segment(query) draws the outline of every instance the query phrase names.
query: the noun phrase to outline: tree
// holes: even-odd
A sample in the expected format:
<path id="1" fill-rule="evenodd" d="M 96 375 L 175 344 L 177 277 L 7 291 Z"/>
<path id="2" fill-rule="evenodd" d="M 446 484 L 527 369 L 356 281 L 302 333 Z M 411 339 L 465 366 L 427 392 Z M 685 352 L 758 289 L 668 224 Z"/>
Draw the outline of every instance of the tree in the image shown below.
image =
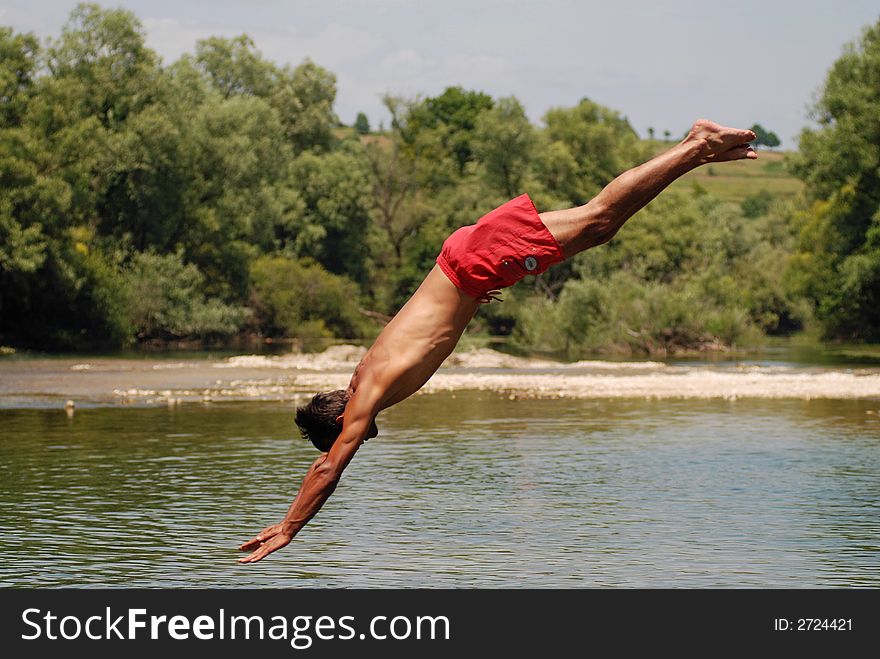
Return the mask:
<path id="1" fill-rule="evenodd" d="M 359 312 L 357 286 L 347 278 L 331 274 L 312 261 L 265 256 L 254 261 L 252 268 L 253 297 L 259 320 L 267 334 L 306 338 L 341 336 L 347 338 L 357 338 L 363 334 L 364 322 Z"/>
<path id="2" fill-rule="evenodd" d="M 279 115 L 265 99 L 238 95 L 225 100 L 213 94 L 189 118 L 186 136 L 185 161 L 189 176 L 181 190 L 184 213 L 175 240 L 184 247 L 186 260 L 197 265 L 206 276 L 208 292 L 229 302 L 247 295 L 249 262 L 259 250 L 269 250 L 290 239 L 288 234 L 301 218 L 305 208 L 292 183 L 292 147 L 286 140 Z"/>
<path id="3" fill-rule="evenodd" d="M 762 145 L 766 143 L 765 140 L 766 140 L 767 132 L 761 125 L 756 123 L 750 129 L 756 136 L 754 144 L 758 145 Z"/>
<path id="4" fill-rule="evenodd" d="M 167 66 L 145 44 L 144 29 L 131 12 L 79 5 L 59 36 L 41 49 L 35 38 L 0 27 L 0 343 L 48 348 L 114 348 L 131 340 L 229 336 L 247 326 L 267 333 L 306 336 L 357 336 L 363 333 L 360 300 L 373 310 L 394 313 L 431 268 L 444 238 L 508 198 L 527 190 L 542 210 L 585 203 L 616 175 L 653 154 L 621 114 L 585 98 L 574 107 L 550 109 L 541 128 L 532 124 L 515 98 L 494 99 L 482 92 L 452 86 L 438 96 L 411 100 L 386 97 L 391 129 L 371 135 L 363 112 L 355 123 L 359 135 L 337 130 L 335 75 L 310 61 L 284 67 L 264 58 L 248 36 L 204 38 L 190 54 Z M 802 171 L 809 184 L 810 204 L 797 212 L 802 247 L 788 270 L 776 267 L 789 257 L 788 215 L 758 196 L 738 206 L 719 203 L 710 196 L 669 193 L 651 204 L 607 249 L 593 250 L 513 289 L 505 305 L 480 311 L 480 319 L 525 347 L 576 352 L 610 347 L 638 352 L 692 347 L 707 339 L 738 340 L 754 328 L 773 333 L 796 327 L 804 315 L 797 295 L 808 295 L 835 336 L 868 337 L 864 328 L 876 327 L 880 273 L 877 182 L 876 67 L 869 58 L 828 84 L 826 109 L 831 119 L 803 141 Z"/>
<path id="5" fill-rule="evenodd" d="M 94 4 L 80 4 L 73 11 L 58 40 L 52 42 L 47 54 L 47 64 L 57 88 L 58 100 L 70 105 L 67 110 L 81 117 L 95 117 L 103 127 L 112 128 L 120 126 L 130 114 L 148 106 L 156 97 L 159 90 L 157 84 L 161 75 L 158 56 L 146 46 L 143 27 L 133 13 L 123 9 L 104 10 Z"/>
<path id="6" fill-rule="evenodd" d="M 184 263 L 182 253 L 161 255 L 151 252 L 137 253 L 125 269 L 125 277 L 131 302 L 128 311 L 130 324 L 139 338 L 181 338 L 219 336 L 233 334 L 242 326 L 246 311 L 240 307 L 225 304 L 218 299 L 206 297 L 205 275 L 194 265 Z"/>
<path id="7" fill-rule="evenodd" d="M 125 124 L 159 98 L 162 88 L 158 57 L 144 45 L 143 29 L 130 11 L 101 9 L 94 5 L 79 5 L 73 12 L 59 39 L 49 43 L 41 76 L 35 77 L 26 59 L 35 51 L 27 39 L 17 39 L 19 56 L 5 60 L 0 70 L 12 65 L 17 93 L 10 108 L 18 104 L 16 124 L 0 131 L 0 230 L 16 254 L 0 266 L 0 333 L 31 345 L 61 347 L 112 346 L 123 342 L 128 334 L 120 301 L 124 299 L 117 247 L 102 241 L 98 209 L 122 158 Z M 3 40 L 4 50 L 9 51 L 7 38 Z"/>
<path id="8" fill-rule="evenodd" d="M 476 160 L 482 167 L 483 176 L 491 188 L 499 192 L 508 199 L 524 192 L 523 185 L 533 154 L 532 149 L 535 141 L 534 130 L 519 102 L 513 97 L 499 99 L 494 107 L 482 113 L 477 119 L 472 145 Z"/>
<path id="9" fill-rule="evenodd" d="M 550 144 L 551 159 L 537 163 L 541 178 L 549 188 L 573 205 L 584 204 L 617 175 L 640 160 L 644 154 L 637 135 L 627 119 L 614 111 L 586 98 L 572 108 L 555 108 L 548 111 L 544 118 L 546 125 L 545 138 Z M 565 179 L 555 180 L 547 174 L 559 168 L 557 160 L 564 162 L 567 170 L 574 162 L 574 168 Z"/>
<path id="10" fill-rule="evenodd" d="M 286 67 L 280 71 L 278 83 L 269 101 L 280 115 L 285 135 L 297 152 L 311 149 L 325 152 L 330 148 L 332 140 L 332 128 L 340 122 L 333 109 L 336 93 L 336 76 L 307 58 L 303 63 L 294 68 Z"/>
<path id="11" fill-rule="evenodd" d="M 757 146 L 766 146 L 770 148 L 774 148 L 779 146 L 781 142 L 777 135 L 771 131 L 767 131 L 764 127 L 759 124 L 754 124 L 750 129 L 756 134 L 756 138 L 753 143 Z"/>
<path id="12" fill-rule="evenodd" d="M 328 149 L 332 138 L 331 129 L 339 121 L 332 108 L 336 92 L 334 75 L 307 59 L 296 68 L 280 67 L 264 59 L 247 34 L 232 38 L 212 37 L 198 42 L 193 64 L 225 99 L 235 96 L 254 96 L 266 100 L 278 113 L 285 136 L 297 152 L 309 149 Z"/>
<path id="13" fill-rule="evenodd" d="M 436 138 L 445 152 L 452 157 L 457 164 L 459 174 L 464 174 L 465 166 L 472 160 L 472 149 L 471 142 L 479 113 L 491 108 L 493 104 L 492 98 L 485 93 L 467 90 L 460 87 L 449 87 L 439 96 L 427 98 L 420 102 L 409 104 L 403 122 L 398 121 L 404 140 L 414 146 L 424 139 L 424 132 L 434 133 L 429 139 Z"/>
<path id="14" fill-rule="evenodd" d="M 880 63 L 880 26 L 879 22 L 865 29 L 859 41 L 846 47 L 845 52 L 831 67 L 813 111 L 818 128 L 804 130 L 800 136 L 799 151 L 792 168 L 806 183 L 809 206 L 802 215 L 800 252 L 793 261 L 791 276 L 814 301 L 829 336 L 852 339 L 880 340 L 880 183 Z"/>
<path id="15" fill-rule="evenodd" d="M 655 130 L 652 126 L 647 129 L 648 135 L 650 140 L 654 140 L 655 138 Z"/>
<path id="16" fill-rule="evenodd" d="M 206 77 L 212 86 L 226 98 L 236 95 L 252 95 L 264 98 L 271 94 L 276 83 L 277 75 L 276 67 L 262 58 L 251 38 L 243 34 L 233 38 L 211 37 L 197 42 L 194 60 L 197 67 Z"/>
<path id="17" fill-rule="evenodd" d="M 34 183 L 35 167 L 25 158 L 21 158 L 23 144 L 28 138 L 19 130 L 11 130 L 19 127 L 33 92 L 39 47 L 33 35 L 14 34 L 10 28 L 0 28 L 0 180 L 4 185 L 0 189 L 0 282 L 4 282 L 4 273 L 30 274 L 36 271 L 44 262 L 46 244 L 42 234 L 42 227 L 36 217 L 32 224 L 20 210 L 22 187 Z M 3 297 L 0 293 L 0 311 Z"/>
<path id="18" fill-rule="evenodd" d="M 365 135 L 370 133 L 370 126 L 369 121 L 366 114 L 362 112 L 359 112 L 354 123 L 354 127 L 357 133 L 361 135 Z"/>
<path id="19" fill-rule="evenodd" d="M 34 87 L 34 79 L 38 65 L 37 57 L 40 49 L 36 38 L 30 34 L 14 34 L 10 28 L 0 27 L 0 128 L 19 125 L 25 107 Z"/>
<path id="20" fill-rule="evenodd" d="M 399 267 L 403 258 L 403 244 L 407 236 L 412 234 L 420 218 L 412 203 L 416 193 L 416 173 L 413 161 L 403 153 L 400 131 L 394 128 L 387 139 L 374 139 L 365 144 L 365 153 L 370 166 L 370 178 L 372 186 L 374 215 L 377 227 L 384 235 L 384 243 L 390 247 L 393 260 L 392 267 Z"/>
<path id="21" fill-rule="evenodd" d="M 372 205 L 369 164 L 359 143 L 346 142 L 338 150 L 322 155 L 312 152 L 302 153 L 293 164 L 290 183 L 301 197 L 304 207 L 292 252 L 297 257 L 310 256 L 332 273 L 346 276 L 355 281 L 368 282 L 371 239 L 373 229 L 371 209 Z"/>

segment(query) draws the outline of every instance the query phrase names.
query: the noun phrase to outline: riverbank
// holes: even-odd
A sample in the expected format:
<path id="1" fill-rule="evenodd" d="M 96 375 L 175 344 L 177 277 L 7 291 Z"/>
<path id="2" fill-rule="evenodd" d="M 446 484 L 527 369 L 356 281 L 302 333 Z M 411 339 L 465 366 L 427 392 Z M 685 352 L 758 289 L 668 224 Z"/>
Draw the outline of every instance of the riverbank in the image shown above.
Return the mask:
<path id="1" fill-rule="evenodd" d="M 880 367 L 835 367 L 778 362 L 733 361 L 710 363 L 590 360 L 567 363 L 509 355 L 485 348 L 455 351 L 419 394 L 473 390 L 493 392 L 510 398 L 645 399 L 848 399 L 877 400 L 880 408 Z M 110 357 L 86 359 L 19 359 L 0 362 L 0 407 L 61 407 L 69 400 L 76 406 L 129 405 L 171 405 L 233 401 L 301 401 L 319 390 L 344 388 L 366 347 L 340 344 L 319 353 L 275 355 L 239 355 L 222 358 L 183 359 L 123 359 Z"/>

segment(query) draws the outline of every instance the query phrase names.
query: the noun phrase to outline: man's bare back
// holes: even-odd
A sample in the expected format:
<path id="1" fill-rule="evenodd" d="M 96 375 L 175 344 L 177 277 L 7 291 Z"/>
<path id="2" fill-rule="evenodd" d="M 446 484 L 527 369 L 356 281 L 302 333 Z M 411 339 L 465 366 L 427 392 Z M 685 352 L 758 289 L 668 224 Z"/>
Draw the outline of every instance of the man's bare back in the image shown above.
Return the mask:
<path id="1" fill-rule="evenodd" d="M 483 290 L 476 296 L 471 288 L 446 267 L 435 266 L 411 298 L 383 330 L 357 367 L 347 390 L 335 393 L 338 409 L 329 411 L 330 447 L 313 463 L 283 521 L 267 528 L 239 548 L 243 551 L 254 551 L 239 562 L 253 563 L 287 545 L 334 491 L 343 471 L 363 442 L 377 434 L 375 419 L 380 411 L 409 397 L 426 383 L 452 351 L 481 303 L 487 301 Z M 533 219 L 559 252 L 557 261 L 609 241 L 624 223 L 678 177 L 702 164 L 758 158 L 748 143 L 756 137 L 751 131 L 723 127 L 705 120 L 697 121 L 682 142 L 650 161 L 621 174 L 588 203 L 581 207 L 544 213 Z M 528 271 L 530 256 L 524 262 Z"/>
<path id="2" fill-rule="evenodd" d="M 422 387 L 454 349 L 465 329 L 479 307 L 480 301 L 466 294 L 454 286 L 438 266 L 434 266 L 415 293 L 387 325 L 358 365 L 349 385 L 349 393 L 353 396 L 360 388 L 361 381 L 367 383 L 371 390 L 370 397 L 378 412 L 407 398 Z"/>

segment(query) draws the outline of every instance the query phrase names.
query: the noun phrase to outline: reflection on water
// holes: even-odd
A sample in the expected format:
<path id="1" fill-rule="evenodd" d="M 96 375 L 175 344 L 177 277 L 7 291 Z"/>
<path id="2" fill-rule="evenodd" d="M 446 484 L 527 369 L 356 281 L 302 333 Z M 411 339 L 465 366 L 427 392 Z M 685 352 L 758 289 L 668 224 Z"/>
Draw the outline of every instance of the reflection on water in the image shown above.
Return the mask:
<path id="1" fill-rule="evenodd" d="M 461 392 L 415 397 L 380 416 L 381 434 L 360 450 L 331 501 L 290 546 L 257 565 L 238 566 L 236 545 L 282 515 L 316 451 L 294 436 L 289 405 L 257 403 L 125 409 L 114 407 L 79 410 L 70 419 L 59 409 L 0 410 L 0 586 L 303 586 L 468 587 L 671 586 L 880 586 L 880 420 L 877 401 L 724 400 L 512 400 L 489 393 Z"/>

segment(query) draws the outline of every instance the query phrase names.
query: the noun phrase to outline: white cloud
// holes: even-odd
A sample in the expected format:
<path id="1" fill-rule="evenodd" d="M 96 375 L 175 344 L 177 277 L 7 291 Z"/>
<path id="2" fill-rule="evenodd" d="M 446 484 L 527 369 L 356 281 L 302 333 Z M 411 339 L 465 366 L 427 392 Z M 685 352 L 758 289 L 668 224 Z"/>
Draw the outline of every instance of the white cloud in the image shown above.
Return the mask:
<path id="1" fill-rule="evenodd" d="M 516 70 L 512 62 L 503 57 L 491 55 L 476 55 L 458 54 L 434 56 L 425 56 L 412 49 L 402 49 L 383 56 L 370 77 L 374 80 L 394 80 L 404 93 L 433 92 L 448 86 L 460 85 L 466 87 L 478 86 L 490 90 L 502 90 L 510 85 L 516 78 Z"/>
<path id="2" fill-rule="evenodd" d="M 543 0 L 539 2 L 511 2 L 507 0 L 447 0 L 441 4 L 414 0 L 329 0 L 263 0 L 247 3 L 231 0 L 97 0 L 105 6 L 124 6 L 140 17 L 147 33 L 147 42 L 169 63 L 194 49 L 196 41 L 207 36 L 249 34 L 266 58 L 295 65 L 309 57 L 338 76 L 337 112 L 344 121 L 352 121 L 358 111 L 365 111 L 376 124 L 384 113 L 378 96 L 386 92 L 407 95 L 440 93 L 445 86 L 456 85 L 519 98 L 532 119 L 538 119 L 548 107 L 572 105 L 585 96 L 626 113 L 638 129 L 677 130 L 700 113 L 731 123 L 762 123 L 788 141 L 806 121 L 805 107 L 844 43 L 857 37 L 861 26 L 877 21 L 876 1 L 861 0 L 843 3 L 803 0 L 794 13 L 786 3 L 746 0 L 735 4 L 711 0 L 677 0 L 668 4 L 650 0 L 609 3 L 596 0 Z M 41 38 L 55 37 L 78 0 L 2 0 L 0 22 L 20 32 L 35 31 Z"/>
<path id="3" fill-rule="evenodd" d="M 366 112 L 376 126 L 381 120 L 387 124 L 389 117 L 381 102 L 381 96 L 386 93 L 412 98 L 418 96 L 437 95 L 450 86 L 461 86 L 486 92 L 498 96 L 518 95 L 522 99 L 526 90 L 521 73 L 511 61 L 503 57 L 484 54 L 455 54 L 431 56 L 410 48 L 402 48 L 377 57 L 374 66 L 365 67 L 359 66 L 344 67 L 338 70 L 338 88 L 337 111 L 343 121 L 352 121 L 359 110 Z"/>
<path id="4" fill-rule="evenodd" d="M 50 35 L 55 37 L 56 27 L 55 22 L 49 17 L 38 11 L 32 11 L 31 9 L 18 6 L 5 6 L 0 8 L 0 25 L 12 27 L 15 32 L 34 32 L 40 39 Z"/>
<path id="5" fill-rule="evenodd" d="M 172 18 L 146 18 L 142 20 L 147 35 L 146 40 L 148 45 L 159 53 L 166 64 L 170 64 L 184 54 L 194 52 L 196 41 L 212 36 L 234 36 L 239 33 L 227 27 L 209 24 L 201 22 L 197 24 L 187 24 Z"/>
<path id="6" fill-rule="evenodd" d="M 294 26 L 278 28 L 252 30 L 201 21 L 194 23 L 166 17 L 156 18 L 143 18 L 148 44 L 159 52 L 166 63 L 171 63 L 185 53 L 193 52 L 197 41 L 210 36 L 232 37 L 245 33 L 253 39 L 258 50 L 267 58 L 280 64 L 298 64 L 307 57 L 327 68 L 340 67 L 368 56 L 383 45 L 383 39 L 381 35 L 338 23 L 331 23 L 316 32 Z"/>
<path id="7" fill-rule="evenodd" d="M 251 35 L 267 57 L 274 60 L 296 64 L 307 56 L 319 64 L 328 68 L 338 67 L 367 58 L 383 46 L 384 40 L 381 35 L 338 23 L 330 23 L 316 33 L 297 27 L 291 27 L 279 33 L 262 31 Z"/>

